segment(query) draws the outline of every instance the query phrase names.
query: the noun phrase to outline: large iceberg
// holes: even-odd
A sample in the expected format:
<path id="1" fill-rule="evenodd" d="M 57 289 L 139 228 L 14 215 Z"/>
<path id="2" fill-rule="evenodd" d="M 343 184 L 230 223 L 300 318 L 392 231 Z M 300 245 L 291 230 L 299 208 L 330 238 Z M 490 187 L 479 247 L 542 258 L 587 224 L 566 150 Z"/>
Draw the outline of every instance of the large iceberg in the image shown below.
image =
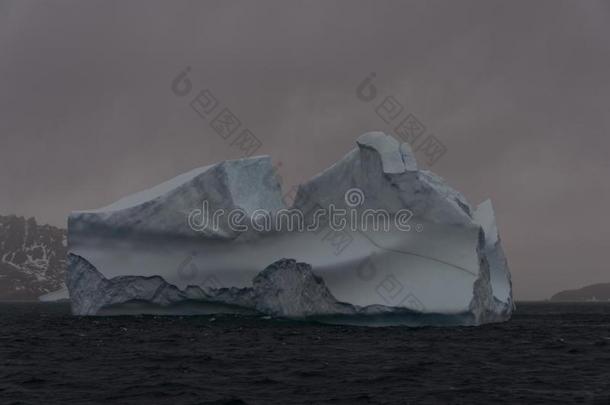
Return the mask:
<path id="1" fill-rule="evenodd" d="M 464 197 L 431 171 L 420 170 L 409 145 L 377 131 L 359 136 L 356 147 L 342 159 L 298 188 L 292 204 L 288 208 L 269 156 L 263 156 L 222 162 L 190 171 L 150 189 L 122 199 L 98 210 L 71 212 L 68 223 L 69 262 L 66 282 L 74 315 L 143 313 L 170 314 L 222 313 L 249 313 L 330 322 L 374 325 L 405 324 L 409 325 L 440 324 L 474 325 L 507 320 L 514 309 L 510 276 L 489 199 L 473 210 Z"/>

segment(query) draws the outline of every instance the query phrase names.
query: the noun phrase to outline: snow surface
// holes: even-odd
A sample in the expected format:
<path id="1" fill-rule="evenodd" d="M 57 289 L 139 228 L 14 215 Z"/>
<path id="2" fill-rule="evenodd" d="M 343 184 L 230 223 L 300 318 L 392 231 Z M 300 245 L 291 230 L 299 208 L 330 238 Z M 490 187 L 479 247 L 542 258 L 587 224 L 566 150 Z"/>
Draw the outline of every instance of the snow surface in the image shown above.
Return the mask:
<path id="1" fill-rule="evenodd" d="M 157 198 L 173 190 L 182 184 L 186 183 L 207 170 L 212 166 L 210 164 L 209 166 L 201 167 L 194 169 L 186 173 L 184 173 L 153 187 L 125 197 L 107 206 L 98 209 L 90 210 L 76 211 L 76 213 L 93 213 L 124 210 L 124 209 L 131 208 Z"/>

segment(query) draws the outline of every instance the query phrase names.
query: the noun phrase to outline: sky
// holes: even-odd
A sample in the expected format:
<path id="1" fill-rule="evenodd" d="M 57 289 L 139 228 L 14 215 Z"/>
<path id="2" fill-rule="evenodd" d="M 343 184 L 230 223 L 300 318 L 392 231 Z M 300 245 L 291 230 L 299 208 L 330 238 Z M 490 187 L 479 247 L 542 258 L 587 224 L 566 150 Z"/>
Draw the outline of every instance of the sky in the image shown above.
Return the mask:
<path id="1" fill-rule="evenodd" d="M 375 112 L 380 102 L 392 96 L 403 108 L 399 119 L 411 113 L 447 150 L 431 168 L 464 194 L 472 206 L 491 197 L 512 274 L 516 300 L 544 299 L 561 290 L 610 280 L 610 268 L 605 256 L 610 247 L 610 89 L 610 3 L 601 1 L 333 1 L 10 1 L 0 0 L 0 213 L 33 216 L 40 222 L 65 227 L 69 211 L 100 207 L 196 167 L 243 156 L 243 151 L 216 133 L 207 117 L 198 116 L 188 105 L 192 95 L 206 89 L 261 141 L 256 154 L 271 154 L 286 190 L 308 179 L 350 151 L 359 135 L 373 129 L 393 133 L 395 121 L 387 123 Z M 369 103 L 357 97 L 357 86 L 373 72 L 377 98 Z M 172 89 L 172 81 L 189 66 L 190 96 L 178 96 Z"/>

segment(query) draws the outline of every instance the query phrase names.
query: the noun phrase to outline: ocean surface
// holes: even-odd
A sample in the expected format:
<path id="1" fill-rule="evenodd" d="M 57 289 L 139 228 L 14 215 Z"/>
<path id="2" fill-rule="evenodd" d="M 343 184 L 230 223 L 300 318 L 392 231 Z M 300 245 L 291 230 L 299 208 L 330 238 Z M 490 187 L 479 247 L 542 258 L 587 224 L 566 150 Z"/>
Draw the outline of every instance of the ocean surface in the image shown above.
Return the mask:
<path id="1" fill-rule="evenodd" d="M 0 404 L 376 404 L 577 403 L 610 404 L 610 303 L 519 303 L 511 322 L 475 327 L 389 327 L 377 328 L 336 326 L 269 319 L 264 317 L 223 315 L 186 317 L 162 316 L 78 317 L 69 316 L 68 304 L 0 303 Z"/>

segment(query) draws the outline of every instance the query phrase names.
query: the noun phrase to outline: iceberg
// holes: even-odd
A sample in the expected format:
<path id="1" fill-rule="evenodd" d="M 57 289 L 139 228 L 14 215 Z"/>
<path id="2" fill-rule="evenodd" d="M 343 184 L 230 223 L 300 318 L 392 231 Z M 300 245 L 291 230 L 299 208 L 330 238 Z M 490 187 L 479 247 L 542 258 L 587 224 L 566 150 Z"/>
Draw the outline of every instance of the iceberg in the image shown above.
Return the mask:
<path id="1" fill-rule="evenodd" d="M 494 209 L 488 199 L 473 209 L 464 197 L 431 171 L 419 169 L 409 145 L 381 132 L 369 132 L 357 138 L 357 147 L 327 169 L 298 187 L 293 203 L 288 207 L 268 155 L 228 161 L 195 169 L 152 188 L 124 198 L 101 209 L 71 212 L 68 221 L 69 258 L 66 282 L 74 315 L 99 315 L 137 313 L 167 314 L 248 313 L 335 323 L 373 325 L 472 325 L 509 320 L 514 307 L 510 274 L 495 221 Z"/>
<path id="2" fill-rule="evenodd" d="M 61 289 L 50 292 L 42 295 L 37 298 L 41 302 L 58 302 L 69 301 L 69 293 L 67 287 L 62 287 Z"/>

